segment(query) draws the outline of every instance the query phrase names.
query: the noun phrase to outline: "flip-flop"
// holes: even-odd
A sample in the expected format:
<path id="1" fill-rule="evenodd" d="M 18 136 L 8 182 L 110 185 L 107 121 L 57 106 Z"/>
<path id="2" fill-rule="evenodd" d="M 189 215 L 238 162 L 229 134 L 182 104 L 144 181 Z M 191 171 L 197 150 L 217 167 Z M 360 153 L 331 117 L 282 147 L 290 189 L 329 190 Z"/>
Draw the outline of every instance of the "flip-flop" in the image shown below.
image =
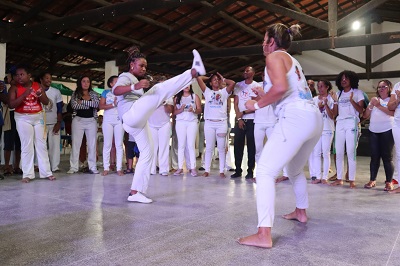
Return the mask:
<path id="1" fill-rule="evenodd" d="M 134 173 L 134 170 L 131 168 L 129 169 L 127 169 L 123 171 L 125 175 L 126 174 Z"/>

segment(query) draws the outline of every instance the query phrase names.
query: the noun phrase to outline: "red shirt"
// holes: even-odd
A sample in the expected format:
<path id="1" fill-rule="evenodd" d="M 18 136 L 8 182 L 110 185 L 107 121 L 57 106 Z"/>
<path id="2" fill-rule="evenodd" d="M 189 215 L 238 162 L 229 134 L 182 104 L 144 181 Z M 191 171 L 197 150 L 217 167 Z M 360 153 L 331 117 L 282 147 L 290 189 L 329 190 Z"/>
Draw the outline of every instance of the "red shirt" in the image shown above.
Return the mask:
<path id="1" fill-rule="evenodd" d="M 32 82 L 32 92 L 27 96 L 19 106 L 15 108 L 15 112 L 22 113 L 31 114 L 38 113 L 42 111 L 42 106 L 36 94 L 36 92 L 42 90 L 37 82 Z M 26 90 L 27 89 L 20 84 L 17 84 L 17 97 L 21 96 Z"/>

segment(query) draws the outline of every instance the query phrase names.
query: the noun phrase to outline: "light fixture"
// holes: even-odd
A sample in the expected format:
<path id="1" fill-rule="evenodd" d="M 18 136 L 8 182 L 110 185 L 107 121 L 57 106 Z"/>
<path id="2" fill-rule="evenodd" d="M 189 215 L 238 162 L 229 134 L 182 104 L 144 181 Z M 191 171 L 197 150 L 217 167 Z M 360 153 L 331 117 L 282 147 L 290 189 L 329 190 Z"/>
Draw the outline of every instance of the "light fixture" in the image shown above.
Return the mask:
<path id="1" fill-rule="evenodd" d="M 353 22 L 352 27 L 353 30 L 357 30 L 360 29 L 361 25 L 361 23 L 357 20 Z"/>

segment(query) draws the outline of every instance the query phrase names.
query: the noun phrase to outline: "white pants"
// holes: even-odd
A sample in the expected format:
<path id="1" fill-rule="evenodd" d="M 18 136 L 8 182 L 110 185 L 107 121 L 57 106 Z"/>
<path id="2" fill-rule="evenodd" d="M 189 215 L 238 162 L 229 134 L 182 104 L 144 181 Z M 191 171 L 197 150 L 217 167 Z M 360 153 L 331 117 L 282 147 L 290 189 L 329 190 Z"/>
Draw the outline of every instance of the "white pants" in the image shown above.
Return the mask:
<path id="1" fill-rule="evenodd" d="M 96 161 L 96 149 L 97 131 L 98 127 L 97 126 L 97 122 L 95 118 L 84 118 L 77 116 L 72 119 L 72 136 L 71 134 L 72 142 L 72 148 L 70 156 L 70 169 L 74 171 L 79 171 L 79 156 L 80 148 L 82 143 L 83 135 L 86 134 L 86 140 L 88 152 L 88 166 L 90 170 L 97 170 Z"/>
<path id="2" fill-rule="evenodd" d="M 314 148 L 310 158 L 313 157 L 311 161 L 310 173 L 316 174 L 312 176 L 314 176 L 318 179 L 322 179 L 327 180 L 329 172 L 331 161 L 331 146 L 334 134 L 334 132 L 329 130 L 324 130 L 318 142 Z M 321 175 L 321 165 L 322 161 L 321 158 L 321 154 L 323 159 L 323 171 Z"/>
<path id="3" fill-rule="evenodd" d="M 344 172 L 344 165 L 345 145 L 347 154 L 349 170 L 349 180 L 354 182 L 356 174 L 356 151 L 358 140 L 358 122 L 355 117 L 350 119 L 338 120 L 336 123 L 335 139 L 336 161 L 337 173 L 337 177 L 340 181 L 342 179 Z"/>
<path id="4" fill-rule="evenodd" d="M 103 139 L 103 166 L 105 171 L 109 171 L 110 165 L 110 154 L 112 146 L 113 138 L 115 143 L 116 153 L 116 165 L 117 171 L 122 171 L 123 151 L 123 144 L 124 130 L 121 121 L 118 119 L 113 120 L 104 118 L 102 123 Z"/>
<path id="5" fill-rule="evenodd" d="M 61 139 L 60 130 L 57 134 L 53 133 L 54 124 L 50 124 L 52 125 L 46 125 L 47 127 L 47 134 L 48 150 L 49 158 L 51 169 L 51 171 L 55 171 L 59 170 L 60 158 L 60 151 L 61 153 L 60 146 Z"/>
<path id="6" fill-rule="evenodd" d="M 210 173 L 211 163 L 216 140 L 217 142 L 217 146 L 219 154 L 219 169 L 220 173 L 224 173 L 225 163 L 226 158 L 225 149 L 226 145 L 227 125 L 227 121 L 217 121 L 205 120 L 204 130 L 206 142 L 205 161 L 205 171 Z"/>
<path id="7" fill-rule="evenodd" d="M 196 149 L 195 144 L 197 131 L 198 129 L 197 120 L 188 122 L 189 121 L 185 121 L 177 120 L 176 123 L 176 135 L 178 138 L 178 169 L 183 169 L 183 163 L 185 156 L 185 149 L 187 146 L 188 152 L 189 150 L 190 169 L 196 169 Z"/>
<path id="8" fill-rule="evenodd" d="M 160 127 L 156 127 L 150 126 L 150 131 L 152 136 L 154 147 L 154 154 L 151 165 L 151 174 L 156 174 L 157 159 L 158 159 L 159 173 L 168 173 L 170 169 L 169 168 L 169 143 L 171 132 L 171 124 L 169 121 Z"/>
<path id="9" fill-rule="evenodd" d="M 272 124 L 256 123 L 255 122 L 254 129 L 254 137 L 256 149 L 255 159 L 257 164 L 258 160 L 259 159 L 264 146 L 264 141 L 265 137 L 269 138 L 270 134 L 271 136 L 275 124 L 271 125 Z"/>
<path id="10" fill-rule="evenodd" d="M 135 169 L 135 173 L 132 182 L 131 189 L 145 193 L 147 191 L 150 175 L 151 161 L 153 157 L 153 145 L 147 123 L 148 119 L 153 113 L 166 99 L 170 98 L 189 85 L 193 82 L 191 70 L 187 70 L 182 74 L 155 85 L 132 105 L 131 109 L 122 115 L 124 130 L 134 136 L 136 143 L 140 152 L 140 156 Z"/>
<path id="11" fill-rule="evenodd" d="M 23 178 L 35 179 L 34 166 L 34 162 L 35 150 L 38 162 L 40 178 L 46 178 L 53 175 L 50 169 L 50 165 L 47 147 L 47 132 L 45 132 L 43 113 L 31 114 L 20 114 L 16 112 L 15 113 L 16 128 L 20 137 L 21 143 L 21 166 L 23 173 Z"/>
<path id="12" fill-rule="evenodd" d="M 288 105 L 281 112 L 285 114 L 279 120 L 275 127 L 260 156 L 257 171 L 257 197 L 258 227 L 272 227 L 275 214 L 275 180 L 285 165 L 292 184 L 296 199 L 296 207 L 302 209 L 308 208 L 308 203 L 307 182 L 303 169 L 309 156 L 322 133 L 322 117 L 318 109 L 313 105 L 305 103 Z"/>

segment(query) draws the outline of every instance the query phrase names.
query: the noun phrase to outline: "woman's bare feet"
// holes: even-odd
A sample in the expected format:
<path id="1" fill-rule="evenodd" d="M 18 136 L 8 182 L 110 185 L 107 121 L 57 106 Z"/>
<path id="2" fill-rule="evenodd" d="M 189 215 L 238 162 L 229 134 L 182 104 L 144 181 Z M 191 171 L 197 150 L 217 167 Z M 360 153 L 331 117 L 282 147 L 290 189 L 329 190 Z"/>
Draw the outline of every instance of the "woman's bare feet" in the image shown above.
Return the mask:
<path id="1" fill-rule="evenodd" d="M 50 176 L 46 178 L 51 181 L 53 181 L 57 179 L 53 176 Z"/>
<path id="2" fill-rule="evenodd" d="M 356 188 L 356 185 L 355 181 L 350 181 L 350 188 L 352 189 Z"/>
<path id="3" fill-rule="evenodd" d="M 29 183 L 30 182 L 30 178 L 23 178 L 21 181 L 24 183 Z"/>
<path id="4" fill-rule="evenodd" d="M 108 170 L 104 170 L 101 175 L 104 176 L 108 175 L 109 171 Z"/>
<path id="5" fill-rule="evenodd" d="M 300 222 L 305 223 L 307 222 L 308 218 L 306 214 L 306 210 L 305 209 L 301 209 L 297 208 L 293 212 L 282 216 L 284 219 L 291 220 L 296 220 Z"/>
<path id="6" fill-rule="evenodd" d="M 208 177 L 209 175 L 209 173 L 208 172 L 204 172 L 202 176 L 204 177 Z"/>
<path id="7" fill-rule="evenodd" d="M 321 180 L 320 179 L 316 179 L 311 182 L 313 184 L 317 184 L 321 183 Z"/>
<path id="8" fill-rule="evenodd" d="M 397 188 L 389 191 L 387 192 L 393 194 L 400 193 L 400 187 Z"/>
<path id="9" fill-rule="evenodd" d="M 325 179 L 324 179 L 320 182 L 323 184 L 329 184 L 327 180 Z"/>
<path id="10" fill-rule="evenodd" d="M 125 173 L 121 170 L 118 170 L 117 172 L 118 176 L 123 176 L 124 174 Z"/>
<path id="11" fill-rule="evenodd" d="M 260 227 L 258 230 L 257 234 L 252 235 L 238 239 L 237 242 L 242 245 L 254 246 L 264 248 L 271 248 L 272 246 L 271 227 Z"/>
<path id="12" fill-rule="evenodd" d="M 224 173 L 220 173 L 220 178 L 226 178 L 226 177 Z"/>
<path id="13" fill-rule="evenodd" d="M 342 186 L 343 185 L 343 181 L 338 179 L 338 180 L 335 181 L 329 184 L 332 186 Z"/>
<path id="14" fill-rule="evenodd" d="M 285 176 L 282 176 L 278 178 L 274 181 L 277 183 L 279 183 L 283 181 L 289 180 L 289 178 Z"/>

